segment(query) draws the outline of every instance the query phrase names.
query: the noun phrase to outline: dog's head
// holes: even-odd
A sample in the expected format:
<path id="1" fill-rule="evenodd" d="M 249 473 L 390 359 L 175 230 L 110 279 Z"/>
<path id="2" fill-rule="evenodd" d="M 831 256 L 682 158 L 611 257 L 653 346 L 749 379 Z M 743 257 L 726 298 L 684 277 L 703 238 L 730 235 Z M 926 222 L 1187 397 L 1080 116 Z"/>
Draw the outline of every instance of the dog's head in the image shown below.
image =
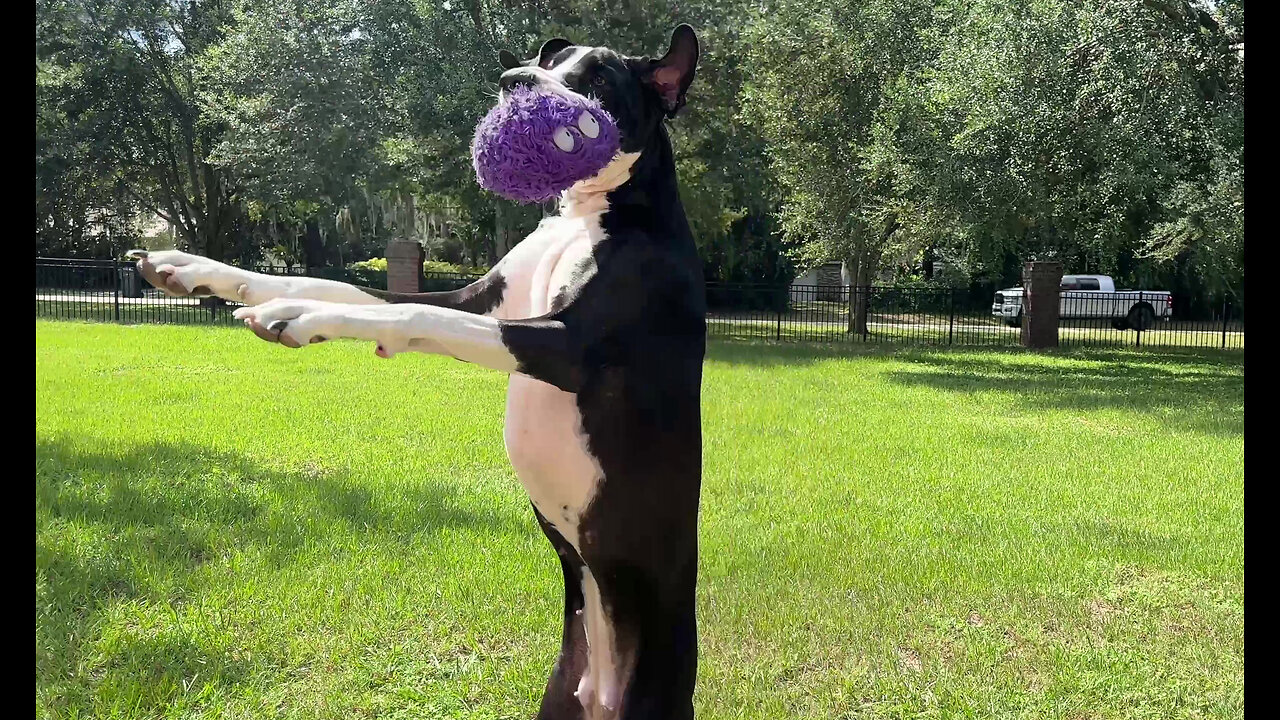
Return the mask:
<path id="1" fill-rule="evenodd" d="M 682 24 L 673 31 L 669 49 L 660 59 L 626 56 L 604 47 L 579 46 L 559 37 L 543 43 L 536 57 L 521 61 L 504 49 L 498 58 L 505 69 L 498 84 L 504 93 L 519 85 L 528 85 L 556 92 L 566 92 L 595 97 L 615 119 L 619 128 L 622 153 L 637 153 L 642 151 L 664 118 L 674 116 L 685 102 L 685 95 L 693 79 L 699 52 L 697 37 L 690 26 Z"/>

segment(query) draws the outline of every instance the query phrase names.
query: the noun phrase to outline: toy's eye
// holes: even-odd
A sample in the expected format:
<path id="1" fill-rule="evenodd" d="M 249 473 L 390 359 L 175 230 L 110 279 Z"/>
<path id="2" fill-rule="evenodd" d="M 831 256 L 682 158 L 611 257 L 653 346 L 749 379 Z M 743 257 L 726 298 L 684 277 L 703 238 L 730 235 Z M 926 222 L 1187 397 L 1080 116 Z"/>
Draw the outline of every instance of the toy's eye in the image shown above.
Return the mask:
<path id="1" fill-rule="evenodd" d="M 593 139 L 599 136 L 600 128 L 598 122 L 590 112 L 584 112 L 578 119 L 578 127 L 584 136 Z"/>
<path id="2" fill-rule="evenodd" d="M 595 86 L 602 86 L 606 84 L 606 79 L 603 75 L 597 74 L 592 79 L 591 83 Z"/>
<path id="3" fill-rule="evenodd" d="M 568 128 L 561 127 L 556 130 L 553 136 L 553 141 L 558 148 L 565 152 L 569 152 L 573 150 L 575 145 L 574 139 Z"/>

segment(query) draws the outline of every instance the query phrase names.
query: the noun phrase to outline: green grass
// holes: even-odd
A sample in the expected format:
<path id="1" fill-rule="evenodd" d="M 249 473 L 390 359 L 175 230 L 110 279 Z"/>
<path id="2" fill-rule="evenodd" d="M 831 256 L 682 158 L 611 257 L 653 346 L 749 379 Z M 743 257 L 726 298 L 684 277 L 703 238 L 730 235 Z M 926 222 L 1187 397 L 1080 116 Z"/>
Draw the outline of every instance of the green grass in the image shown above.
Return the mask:
<path id="1" fill-rule="evenodd" d="M 704 382 L 705 473 L 701 516 L 699 718 L 1238 718 L 1243 716 L 1243 371 L 1239 355 L 1111 351 L 1019 352 L 712 344 Z M 504 377 L 448 359 L 420 355 L 379 361 L 367 344 L 335 342 L 298 352 L 266 344 L 239 328 L 137 327 L 37 321 L 36 692 L 37 717 L 531 718 L 559 640 L 560 571 L 501 449 Z"/>

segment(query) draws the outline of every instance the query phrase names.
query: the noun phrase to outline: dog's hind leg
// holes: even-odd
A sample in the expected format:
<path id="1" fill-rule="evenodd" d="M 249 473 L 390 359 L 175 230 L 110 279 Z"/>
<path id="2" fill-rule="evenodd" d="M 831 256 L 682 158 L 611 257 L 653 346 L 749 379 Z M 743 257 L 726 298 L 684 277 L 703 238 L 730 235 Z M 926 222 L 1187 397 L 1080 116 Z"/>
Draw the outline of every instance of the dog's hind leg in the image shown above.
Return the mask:
<path id="1" fill-rule="evenodd" d="M 682 601 L 671 598 L 656 601 L 639 619 L 639 648 L 629 679 L 628 693 L 620 716 L 625 720 L 632 718 L 663 718 L 667 720 L 694 720 L 692 698 L 696 676 L 696 625 L 693 592 L 688 592 Z"/>
<path id="2" fill-rule="evenodd" d="M 588 650 L 583 617 L 584 599 L 581 587 L 583 564 L 574 547 L 535 509 L 535 514 L 541 527 L 557 552 L 563 571 L 565 590 L 562 645 L 546 687 L 537 718 L 542 720 L 582 719 L 584 711 L 577 695 L 581 678 L 587 670 Z"/>
<path id="3" fill-rule="evenodd" d="M 605 562 L 587 572 L 584 587 L 586 602 L 589 682 L 595 694 L 584 703 L 588 720 L 633 720 L 641 718 L 660 718 L 664 720 L 693 720 L 692 697 L 696 671 L 696 626 L 692 588 L 682 576 L 659 580 L 649 572 L 632 565 Z"/>

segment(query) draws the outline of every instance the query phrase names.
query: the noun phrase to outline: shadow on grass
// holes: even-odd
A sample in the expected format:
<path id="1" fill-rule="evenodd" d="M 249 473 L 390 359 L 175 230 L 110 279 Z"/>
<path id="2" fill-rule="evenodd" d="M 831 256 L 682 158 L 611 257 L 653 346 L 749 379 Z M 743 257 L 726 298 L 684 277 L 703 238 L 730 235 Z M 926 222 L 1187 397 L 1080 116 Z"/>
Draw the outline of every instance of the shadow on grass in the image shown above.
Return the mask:
<path id="1" fill-rule="evenodd" d="M 234 528 L 237 547 L 258 543 L 274 553 L 273 559 L 283 561 L 300 546 L 355 528 L 384 539 L 406 542 L 445 526 L 487 526 L 506 524 L 496 515 L 480 516 L 456 505 L 445 488 L 427 483 L 410 485 L 394 498 L 385 500 L 355 482 L 346 471 L 314 468 L 285 471 L 268 469 L 246 457 L 190 444 L 152 444 L 131 449 L 125 456 L 96 449 L 80 449 L 61 442 L 38 441 L 37 446 L 37 509 L 46 509 L 52 517 L 85 520 L 134 531 L 150 529 L 162 535 L 181 527 Z"/>
<path id="2" fill-rule="evenodd" d="M 784 365 L 803 365 L 833 359 L 894 356 L 909 359 L 915 356 L 982 353 L 996 355 L 1067 357 L 1104 361 L 1192 364 L 1239 368 L 1244 361 L 1240 350 L 1188 347 L 1161 347 L 1157 349 L 1138 349 L 1126 347 L 1064 346 L 1057 349 L 1034 353 L 1014 344 L 995 341 L 952 345 L 901 340 L 874 340 L 869 342 L 841 339 L 834 342 L 727 338 L 708 338 L 706 356 L 708 360 L 743 365 L 775 366 Z"/>
<path id="3" fill-rule="evenodd" d="M 1057 352 L 1058 356 L 1087 361 L 1083 364 L 1027 363 L 1025 355 L 1014 353 L 990 353 L 979 357 L 941 352 L 915 354 L 902 358 L 910 361 L 912 369 L 891 371 L 887 376 L 891 381 L 907 386 L 922 386 L 950 392 L 970 393 L 996 391 L 1016 395 L 1018 403 L 1032 408 L 1073 410 L 1085 413 L 1112 408 L 1156 415 L 1149 421 L 1165 427 L 1221 436 L 1240 435 L 1243 431 L 1243 375 L 1238 356 L 1195 353 L 1150 353 L 1115 351 Z"/>
<path id="4" fill-rule="evenodd" d="M 1031 408 L 1078 410 L 1085 413 L 1110 408 L 1153 414 L 1151 422 L 1185 430 L 1223 436 L 1240 435 L 1243 430 L 1243 364 L 1240 352 L 1198 349 L 1145 350 L 1080 348 L 1031 353 L 1023 349 L 969 347 L 937 348 L 882 344 L 832 346 L 819 344 L 721 341 L 707 343 L 708 361 L 763 367 L 798 367 L 831 360 L 858 358 L 890 358 L 907 364 L 909 369 L 893 369 L 885 375 L 890 381 L 906 386 L 928 387 L 949 392 L 972 393 L 995 391 L 1016 395 L 1018 403 Z M 1078 361 L 1065 364 L 1054 359 Z"/>
<path id="5" fill-rule="evenodd" d="M 202 564 L 239 552 L 268 565 L 285 565 L 332 542 L 355 536 L 379 545 L 409 546 L 445 527 L 481 527 L 488 531 L 516 531 L 509 517 L 473 513 L 454 504 L 444 488 L 425 483 L 400 488 L 387 499 L 359 486 L 344 472 L 309 469 L 287 472 L 268 469 L 243 456 L 185 444 L 153 444 L 130 449 L 122 455 L 63 442 L 37 440 L 37 700 L 56 715 L 91 710 L 86 705 L 113 697 L 139 707 L 164 708 L 181 698 L 198 672 L 202 684 L 233 685 L 245 679 L 249 669 L 232 657 L 216 633 L 162 629 L 158 635 L 139 630 L 103 638 L 100 625 L 118 602 L 168 605 L 199 581 Z M 96 662 L 94 683 L 77 677 Z"/>
<path id="6" fill-rule="evenodd" d="M 769 367 L 780 366 L 799 366 L 837 359 L 846 359 L 856 357 L 882 357 L 906 351 L 905 346 L 874 343 L 831 343 L 760 340 L 754 341 L 711 339 L 707 342 L 706 360 L 731 364 Z"/>

